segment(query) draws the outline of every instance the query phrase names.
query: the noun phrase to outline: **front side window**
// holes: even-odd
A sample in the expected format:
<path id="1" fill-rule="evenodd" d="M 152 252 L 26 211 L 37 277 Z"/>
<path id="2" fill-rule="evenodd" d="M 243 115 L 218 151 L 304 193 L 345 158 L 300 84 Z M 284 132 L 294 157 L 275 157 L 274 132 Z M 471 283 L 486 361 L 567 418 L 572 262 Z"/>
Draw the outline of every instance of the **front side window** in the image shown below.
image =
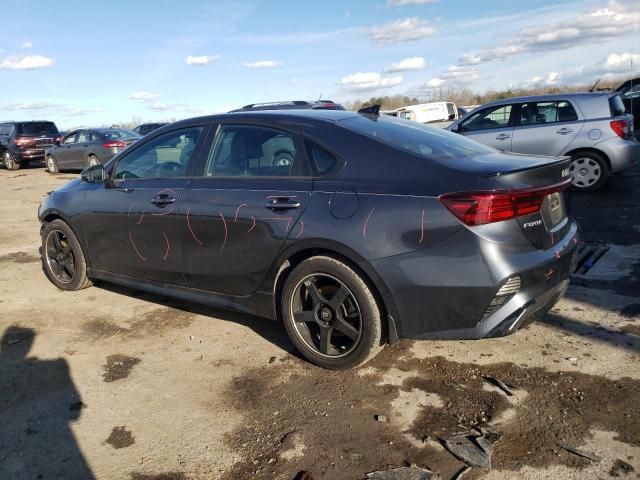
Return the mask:
<path id="1" fill-rule="evenodd" d="M 204 127 L 190 127 L 166 133 L 132 150 L 125 156 L 118 161 L 114 173 L 113 179 L 134 179 L 176 177 L 185 176 L 188 168 L 189 162 L 194 158 L 195 148 L 202 134 Z"/>
<path id="2" fill-rule="evenodd" d="M 90 140 L 90 133 L 85 131 L 78 133 L 77 139 L 77 143 L 88 143 Z"/>
<path id="3" fill-rule="evenodd" d="M 258 177 L 284 177 L 293 175 L 297 152 L 293 135 L 282 131 L 265 127 L 246 125 L 224 125 L 220 127 L 210 153 L 205 170 L 204 176 L 229 177 L 245 176 Z"/>
<path id="4" fill-rule="evenodd" d="M 572 121 L 577 121 L 578 118 L 575 110 L 569 102 L 565 101 L 548 101 L 546 102 L 537 102 L 525 103 L 521 105 L 520 114 L 520 125 L 531 125 Z"/>
<path id="5" fill-rule="evenodd" d="M 460 124 L 461 131 L 472 131 L 490 129 L 503 128 L 508 126 L 512 107 L 512 105 L 500 105 L 498 106 L 488 107 L 470 115 L 469 117 Z"/>
<path id="6" fill-rule="evenodd" d="M 74 132 L 73 133 L 69 135 L 64 139 L 63 144 L 67 145 L 76 143 L 77 134 L 78 133 Z"/>

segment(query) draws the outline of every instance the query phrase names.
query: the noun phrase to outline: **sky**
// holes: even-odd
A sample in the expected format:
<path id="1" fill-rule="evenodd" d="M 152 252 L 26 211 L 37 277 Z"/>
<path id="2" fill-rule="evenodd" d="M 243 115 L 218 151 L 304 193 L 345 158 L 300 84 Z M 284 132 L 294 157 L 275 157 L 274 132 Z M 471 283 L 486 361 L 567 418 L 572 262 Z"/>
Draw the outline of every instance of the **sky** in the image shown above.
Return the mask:
<path id="1" fill-rule="evenodd" d="M 0 31 L 0 119 L 51 119 L 61 128 L 109 124 L 138 118 L 148 121 L 183 118 L 226 111 L 254 102 L 326 98 L 342 102 L 382 95 L 425 95 L 430 89 L 463 86 L 479 92 L 527 86 L 590 83 L 601 77 L 624 78 L 640 72 L 640 0 L 180 0 L 86 2 L 82 0 L 0 0 L 2 24 Z"/>

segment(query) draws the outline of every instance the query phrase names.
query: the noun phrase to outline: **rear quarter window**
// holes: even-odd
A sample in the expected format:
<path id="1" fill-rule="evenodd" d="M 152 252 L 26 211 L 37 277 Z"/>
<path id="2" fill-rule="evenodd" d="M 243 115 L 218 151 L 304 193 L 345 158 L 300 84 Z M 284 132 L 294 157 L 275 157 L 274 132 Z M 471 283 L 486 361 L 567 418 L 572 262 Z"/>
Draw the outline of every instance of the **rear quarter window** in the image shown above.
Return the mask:
<path id="1" fill-rule="evenodd" d="M 609 102 L 611 113 L 613 117 L 621 116 L 627 114 L 626 109 L 624 104 L 620 95 L 616 95 L 609 98 Z"/>

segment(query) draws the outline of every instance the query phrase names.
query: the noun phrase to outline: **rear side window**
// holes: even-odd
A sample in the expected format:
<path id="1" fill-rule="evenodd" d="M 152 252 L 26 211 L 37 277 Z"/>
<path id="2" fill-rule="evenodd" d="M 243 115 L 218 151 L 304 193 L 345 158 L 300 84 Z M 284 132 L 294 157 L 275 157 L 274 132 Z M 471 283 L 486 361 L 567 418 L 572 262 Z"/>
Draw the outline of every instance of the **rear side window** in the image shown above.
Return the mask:
<path id="1" fill-rule="evenodd" d="M 622 100 L 620 95 L 615 95 L 609 98 L 609 102 L 611 113 L 613 117 L 621 116 L 626 114 L 625 106 Z"/>
<path id="2" fill-rule="evenodd" d="M 521 104 L 519 125 L 532 125 L 572 121 L 577 121 L 578 117 L 576 112 L 572 105 L 567 101 L 549 101 L 545 102 L 533 102 Z"/>
<path id="3" fill-rule="evenodd" d="M 335 169 L 338 163 L 337 157 L 330 152 L 311 141 L 305 141 L 308 156 L 312 163 L 314 171 L 317 175 L 326 175 Z"/>
<path id="4" fill-rule="evenodd" d="M 223 125 L 218 132 L 205 169 L 204 176 L 229 177 L 284 177 L 296 175 L 295 168 L 297 152 L 293 135 L 282 131 L 266 127 L 247 125 Z"/>
<path id="5" fill-rule="evenodd" d="M 392 147 L 424 158 L 448 161 L 457 159 L 461 157 L 469 157 L 473 158 L 478 155 L 495 153 L 494 149 L 460 135 L 436 128 L 426 126 L 417 122 L 403 120 L 387 116 L 376 117 L 361 115 L 340 121 L 339 125 Z"/>
<path id="6" fill-rule="evenodd" d="M 58 130 L 56 126 L 53 122 L 28 122 L 26 123 L 17 123 L 16 126 L 17 133 L 20 135 L 58 135 Z"/>
<path id="7" fill-rule="evenodd" d="M 132 131 L 127 130 L 113 129 L 105 130 L 101 132 L 107 138 L 115 140 L 122 139 L 138 138 L 140 135 Z"/>
<path id="8" fill-rule="evenodd" d="M 490 129 L 503 128 L 508 126 L 512 107 L 512 105 L 499 105 L 497 106 L 489 107 L 472 114 L 459 125 L 463 131 L 472 131 Z"/>

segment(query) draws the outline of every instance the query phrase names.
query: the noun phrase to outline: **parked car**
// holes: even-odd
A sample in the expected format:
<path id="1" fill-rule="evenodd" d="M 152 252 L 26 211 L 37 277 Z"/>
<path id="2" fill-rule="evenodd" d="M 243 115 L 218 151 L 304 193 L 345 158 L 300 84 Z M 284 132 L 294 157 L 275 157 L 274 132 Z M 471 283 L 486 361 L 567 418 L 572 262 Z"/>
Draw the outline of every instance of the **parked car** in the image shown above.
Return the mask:
<path id="1" fill-rule="evenodd" d="M 230 113 L 249 111 L 276 110 L 303 109 L 326 110 L 344 110 L 343 106 L 334 102 L 331 100 L 320 100 L 316 101 L 287 101 L 275 102 L 257 103 L 246 105 L 238 109 L 232 110 Z"/>
<path id="2" fill-rule="evenodd" d="M 282 321 L 294 345 L 309 360 L 326 368 L 348 368 L 362 364 L 375 355 L 384 343 L 403 338 L 482 338 L 509 334 L 545 313 L 564 292 L 577 257 L 578 226 L 566 213 L 563 190 L 570 186 L 569 159 L 505 154 L 450 132 L 391 117 L 343 111 L 318 111 L 309 109 L 228 114 L 183 120 L 150 134 L 105 164 L 90 167 L 78 178 L 48 195 L 40 206 L 43 267 L 50 281 L 63 290 L 80 290 L 97 279 Z M 294 162 L 278 162 L 278 152 L 288 150 Z"/>
<path id="3" fill-rule="evenodd" d="M 626 111 L 633 115 L 634 119 L 633 129 L 636 137 L 640 139 L 640 78 L 635 78 L 626 81 L 616 88 L 616 91 L 620 93 L 622 99 L 626 109 Z"/>
<path id="4" fill-rule="evenodd" d="M 162 123 L 150 123 L 142 124 L 134 128 L 133 131 L 134 132 L 142 136 L 144 136 L 153 131 L 167 124 L 166 122 Z"/>
<path id="5" fill-rule="evenodd" d="M 409 120 L 413 120 L 422 123 L 428 123 L 452 121 L 456 120 L 460 117 L 461 113 L 457 106 L 452 102 L 433 102 L 408 106 L 397 109 L 397 117 Z"/>
<path id="6" fill-rule="evenodd" d="M 17 170 L 22 166 L 34 161 L 40 161 L 44 160 L 46 148 L 52 146 L 59 133 L 55 123 L 48 121 L 5 121 L 0 123 L 0 158 L 7 170 Z"/>
<path id="7" fill-rule="evenodd" d="M 89 166 L 103 164 L 141 137 L 136 133 L 125 129 L 101 128 L 75 130 L 68 134 L 56 145 L 46 150 L 46 168 L 49 173 L 57 173 L 61 170 L 81 170 Z"/>
<path id="8" fill-rule="evenodd" d="M 501 150 L 517 153 L 557 156 L 566 155 L 571 157 L 570 171 L 575 189 L 582 190 L 595 190 L 604 185 L 610 173 L 617 173 L 625 170 L 640 162 L 640 144 L 633 136 L 631 130 L 632 118 L 625 110 L 620 94 L 607 92 L 575 93 L 513 98 L 489 103 L 478 108 L 462 119 L 450 125 L 447 129 Z"/>

